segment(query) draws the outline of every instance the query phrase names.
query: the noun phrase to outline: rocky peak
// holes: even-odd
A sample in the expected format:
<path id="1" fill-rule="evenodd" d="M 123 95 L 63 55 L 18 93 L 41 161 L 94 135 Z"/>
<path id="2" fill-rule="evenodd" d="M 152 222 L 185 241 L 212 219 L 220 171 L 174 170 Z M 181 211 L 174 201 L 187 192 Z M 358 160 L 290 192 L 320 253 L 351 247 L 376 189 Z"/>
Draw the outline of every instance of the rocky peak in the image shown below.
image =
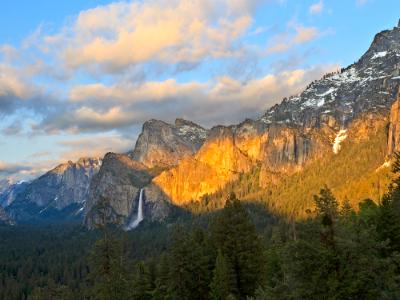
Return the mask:
<path id="1" fill-rule="evenodd" d="M 3 185 L 0 189 L 0 207 L 6 207 L 10 205 L 16 199 L 17 195 L 23 192 L 29 184 L 29 182 L 25 181 L 21 181 L 14 183 L 12 181 L 8 180 L 2 182 L 8 182 L 8 185 Z"/>
<path id="2" fill-rule="evenodd" d="M 183 140 L 187 141 L 188 143 L 192 143 L 198 150 L 204 142 L 207 137 L 208 133 L 208 131 L 202 127 L 190 121 L 179 118 L 175 120 L 175 127 L 177 131 L 177 134 L 181 136 Z"/>
<path id="3" fill-rule="evenodd" d="M 23 191 L 17 194 L 14 201 L 7 207 L 7 211 L 18 221 L 23 221 L 32 217 L 36 218 L 38 216 L 32 216 L 33 211 L 32 206 L 40 208 L 39 213 L 40 214 L 51 208 L 57 210 L 61 210 L 73 204 L 79 205 L 83 205 L 87 198 L 89 189 L 89 185 L 92 178 L 99 170 L 101 165 L 101 159 L 95 158 L 84 158 L 75 162 L 69 161 L 56 167 L 28 184 Z"/>
<path id="4" fill-rule="evenodd" d="M 132 159 L 129 155 L 112 153 L 107 153 L 104 158 L 102 166 L 99 172 L 94 176 L 90 185 L 88 200 L 85 206 L 85 223 L 88 228 L 94 228 L 96 224 L 100 222 L 99 216 L 96 210 L 96 206 L 101 200 L 105 199 L 109 208 L 107 212 L 107 221 L 111 223 L 115 223 L 123 225 L 137 209 L 139 193 L 143 187 L 145 192 L 144 214 L 146 219 L 150 217 L 153 220 L 162 220 L 168 214 L 169 210 L 167 199 L 159 189 L 151 183 L 152 176 L 146 166 L 139 162 Z"/>
<path id="5" fill-rule="evenodd" d="M 129 154 L 133 159 L 138 161 L 151 168 L 156 167 L 167 167 L 175 165 L 183 158 L 192 155 L 197 152 L 207 137 L 208 131 L 195 123 L 181 119 L 177 119 L 174 125 L 158 120 L 153 119 L 144 123 L 142 131 L 137 140 L 134 150 Z"/>
<path id="6" fill-rule="evenodd" d="M 279 104 L 271 108 L 260 120 L 267 124 L 277 123 L 292 124 L 309 128 L 320 127 L 325 124 L 336 130 L 340 130 L 361 114 L 370 111 L 389 110 L 400 84 L 400 28 L 396 27 L 391 30 L 386 30 L 376 35 L 369 49 L 358 62 L 337 72 L 326 75 L 321 79 L 312 83 L 300 94 L 286 98 Z"/>
<path id="7" fill-rule="evenodd" d="M 370 59 L 374 59 L 385 56 L 384 53 L 387 52 L 395 52 L 399 53 L 400 45 L 400 27 L 395 27 L 391 30 L 385 30 L 377 34 L 376 34 L 370 47 L 366 53 L 362 56 L 361 60 Z"/>

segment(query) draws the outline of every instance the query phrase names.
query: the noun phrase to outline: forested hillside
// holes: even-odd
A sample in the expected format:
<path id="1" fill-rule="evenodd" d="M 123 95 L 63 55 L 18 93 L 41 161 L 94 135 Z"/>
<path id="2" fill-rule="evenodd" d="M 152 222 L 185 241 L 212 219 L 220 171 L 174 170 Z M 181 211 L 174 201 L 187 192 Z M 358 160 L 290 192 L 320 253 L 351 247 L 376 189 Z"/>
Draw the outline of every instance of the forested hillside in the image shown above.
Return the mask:
<path id="1" fill-rule="evenodd" d="M 0 262 L 0 298 L 5 299 L 350 299 L 398 299 L 400 295 L 400 274 L 398 254 L 400 250 L 400 178 L 395 175 L 389 191 L 378 205 L 370 199 L 362 200 L 356 212 L 347 200 L 340 204 L 328 186 L 324 186 L 310 201 L 314 202 L 314 208 L 303 221 L 292 221 L 267 215 L 264 208 L 238 200 L 235 194 L 231 193 L 226 200 L 224 208 L 216 212 L 193 215 L 182 213 L 175 225 L 164 225 L 146 222 L 133 232 L 124 233 L 115 228 L 101 226 L 95 231 L 87 232 L 76 226 L 66 227 L 1 227 Z M 393 165 L 394 175 L 400 173 L 400 156 L 396 154 L 396 160 Z"/>

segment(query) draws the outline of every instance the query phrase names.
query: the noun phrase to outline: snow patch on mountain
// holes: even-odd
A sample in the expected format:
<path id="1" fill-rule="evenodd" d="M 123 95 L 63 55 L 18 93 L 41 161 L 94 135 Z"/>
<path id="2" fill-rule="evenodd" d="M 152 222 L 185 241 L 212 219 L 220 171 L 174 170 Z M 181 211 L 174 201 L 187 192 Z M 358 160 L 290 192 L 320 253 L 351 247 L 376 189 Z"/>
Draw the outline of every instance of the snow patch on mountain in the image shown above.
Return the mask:
<path id="1" fill-rule="evenodd" d="M 202 139 L 206 139 L 207 135 L 207 130 L 204 129 L 199 127 L 192 126 L 186 125 L 182 125 L 184 126 L 179 127 L 178 132 L 179 135 L 184 136 L 189 136 L 190 140 L 194 141 L 199 138 Z"/>
<path id="2" fill-rule="evenodd" d="M 337 88 L 330 88 L 329 90 L 323 93 L 318 95 L 318 96 L 323 97 L 328 95 L 331 94 L 337 90 Z"/>
<path id="3" fill-rule="evenodd" d="M 372 58 L 373 59 L 381 58 L 386 56 L 388 52 L 386 51 L 380 51 L 382 52 L 378 52 L 373 55 Z"/>

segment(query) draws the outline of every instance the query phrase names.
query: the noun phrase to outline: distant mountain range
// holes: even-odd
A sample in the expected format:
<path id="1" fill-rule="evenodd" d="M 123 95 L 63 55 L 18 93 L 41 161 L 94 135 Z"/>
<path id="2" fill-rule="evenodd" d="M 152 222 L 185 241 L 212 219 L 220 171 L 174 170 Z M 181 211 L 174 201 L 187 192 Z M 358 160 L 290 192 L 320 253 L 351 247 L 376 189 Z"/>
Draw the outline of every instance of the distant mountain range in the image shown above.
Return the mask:
<path id="1" fill-rule="evenodd" d="M 87 198 L 90 182 L 93 176 L 99 171 L 102 160 L 98 158 L 82 158 L 74 163 L 70 161 L 60 165 L 34 180 L 30 182 L 25 182 L 14 184 L 9 184 L 0 194 L 0 203 L 5 209 L 10 218 L 17 222 L 29 222 L 56 221 L 68 219 L 73 219 L 80 218 L 83 212 L 83 207 Z"/>
<path id="2" fill-rule="evenodd" d="M 400 83 L 400 28 L 396 27 L 377 34 L 367 52 L 355 63 L 312 83 L 301 93 L 287 98 L 267 111 L 261 118 L 229 126 L 216 126 L 210 129 L 206 129 L 190 121 L 179 119 L 173 125 L 154 119 L 145 123 L 133 151 L 123 154 L 107 153 L 103 159 L 82 159 L 77 162 L 61 165 L 29 183 L 9 185 L 0 183 L 0 205 L 4 207 L 8 217 L 16 222 L 57 221 L 82 217 L 89 228 L 100 221 L 98 204 L 105 199 L 108 206 L 107 221 L 123 225 L 137 212 L 140 189 L 144 188 L 144 219 L 165 220 L 176 207 L 188 207 L 196 203 L 209 209 L 215 208 L 227 192 L 233 190 L 243 199 L 250 201 L 262 201 L 273 211 L 280 214 L 301 218 L 312 205 L 312 196 L 325 184 L 330 185 L 340 202 L 347 198 L 354 207 L 366 197 L 378 201 L 385 191 L 390 178 L 390 165 L 392 154 L 400 149 L 399 89 Z"/>

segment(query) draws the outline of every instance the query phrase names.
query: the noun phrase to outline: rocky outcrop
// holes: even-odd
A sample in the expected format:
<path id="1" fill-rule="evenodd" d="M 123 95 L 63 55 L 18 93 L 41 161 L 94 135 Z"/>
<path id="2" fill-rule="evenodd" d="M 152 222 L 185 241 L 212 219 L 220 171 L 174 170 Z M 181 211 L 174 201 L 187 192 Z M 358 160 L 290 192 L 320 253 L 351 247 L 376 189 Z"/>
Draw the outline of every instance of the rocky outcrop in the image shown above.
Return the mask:
<path id="1" fill-rule="evenodd" d="M 201 146 L 207 137 L 208 131 L 195 123 L 181 119 L 177 119 L 173 125 L 157 120 L 151 120 L 144 123 L 142 131 L 137 140 L 134 150 L 130 154 L 131 158 L 140 162 L 149 168 L 153 168 L 157 167 L 162 168 L 173 166 L 178 164 L 181 159 L 193 155 Z"/>
<path id="2" fill-rule="evenodd" d="M 400 149 L 400 89 L 396 100 L 391 107 L 390 114 L 389 122 L 388 139 L 388 154 L 391 155 L 395 152 L 399 151 Z"/>
<path id="3" fill-rule="evenodd" d="M 71 205 L 77 204 L 78 209 L 87 199 L 89 188 L 89 184 L 93 176 L 99 171 L 101 164 L 101 159 L 95 158 L 82 158 L 74 163 L 70 161 L 57 167 L 38 178 L 34 180 L 26 186 L 23 192 L 18 193 L 14 201 L 7 207 L 7 211 L 18 221 L 24 221 L 27 219 L 39 217 L 35 214 L 43 213 L 47 209 L 51 208 L 60 211 Z"/>
<path id="4" fill-rule="evenodd" d="M 209 136 L 205 143 L 194 156 L 183 160 L 178 166 L 163 172 L 153 180 L 170 198 L 173 203 L 181 205 L 194 200 L 199 200 L 203 195 L 212 193 L 225 186 L 228 182 L 236 180 L 240 174 L 248 172 L 257 165 L 262 165 L 264 172 L 264 180 L 268 180 L 266 170 L 284 173 L 292 172 L 300 169 L 311 156 L 316 154 L 318 149 L 323 149 L 325 144 L 330 143 L 328 139 L 323 140 L 319 135 L 312 132 L 305 133 L 302 128 L 298 128 L 278 125 L 268 126 L 259 121 L 248 120 L 236 126 L 227 127 L 219 126 L 211 129 Z"/>
<path id="5" fill-rule="evenodd" d="M 162 173 L 154 179 L 154 183 L 158 185 L 168 196 L 175 204 L 182 205 L 192 200 L 196 200 L 205 194 L 214 192 L 228 182 L 237 178 L 239 173 L 250 171 L 252 164 L 252 160 L 235 145 L 233 130 L 229 127 L 219 126 L 211 129 L 209 137 L 207 141 L 194 157 L 184 158 L 178 166 Z"/>
<path id="6" fill-rule="evenodd" d="M 128 155 L 111 153 L 107 153 L 104 158 L 102 166 L 97 175 L 95 175 L 90 185 L 89 197 L 85 207 L 85 223 L 89 228 L 93 228 L 97 224 L 104 222 L 99 214 L 98 205 L 103 202 L 106 204 L 106 218 L 107 222 L 124 225 L 137 208 L 139 193 L 141 188 L 145 188 L 144 217 L 153 220 L 162 220 L 168 215 L 169 209 L 168 199 L 159 188 L 151 184 L 152 175 L 147 167 L 140 162 L 134 160 Z"/>

